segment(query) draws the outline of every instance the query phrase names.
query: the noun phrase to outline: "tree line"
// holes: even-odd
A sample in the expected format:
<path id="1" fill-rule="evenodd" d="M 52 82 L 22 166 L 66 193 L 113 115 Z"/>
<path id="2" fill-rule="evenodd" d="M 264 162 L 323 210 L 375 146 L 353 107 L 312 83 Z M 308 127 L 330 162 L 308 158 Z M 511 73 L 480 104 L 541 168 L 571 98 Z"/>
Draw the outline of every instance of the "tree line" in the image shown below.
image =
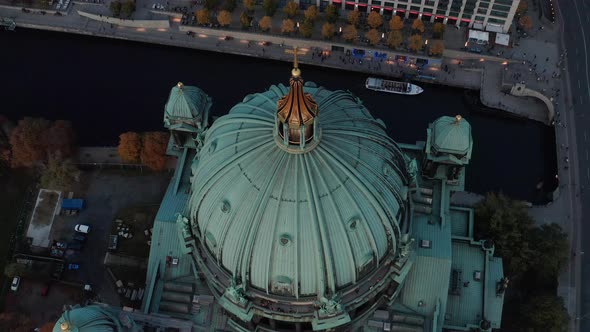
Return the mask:
<path id="1" fill-rule="evenodd" d="M 568 236 L 557 223 L 536 226 L 523 202 L 508 199 L 504 194 L 489 193 L 484 200 L 477 205 L 475 211 L 475 236 L 480 239 L 491 239 L 495 242 L 496 255 L 502 257 L 505 275 L 511 282 L 506 294 L 503 315 L 503 326 L 512 331 L 561 331 L 568 328 L 569 317 L 562 298 L 557 295 L 557 279 L 560 272 L 568 262 L 570 255 Z"/>

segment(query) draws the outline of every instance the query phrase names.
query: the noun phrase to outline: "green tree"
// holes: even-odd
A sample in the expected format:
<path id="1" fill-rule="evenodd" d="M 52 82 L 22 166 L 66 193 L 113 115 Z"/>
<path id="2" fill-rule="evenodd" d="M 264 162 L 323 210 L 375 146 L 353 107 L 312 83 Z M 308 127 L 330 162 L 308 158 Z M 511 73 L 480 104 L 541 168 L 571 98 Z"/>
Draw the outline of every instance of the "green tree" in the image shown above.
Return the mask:
<path id="1" fill-rule="evenodd" d="M 402 30 L 404 28 L 404 24 L 402 20 L 399 16 L 395 16 L 390 20 L 389 25 L 390 29 L 396 31 Z"/>
<path id="2" fill-rule="evenodd" d="M 371 11 L 367 18 L 367 22 L 369 26 L 373 29 L 375 29 L 379 27 L 383 24 L 383 19 L 381 15 L 377 12 Z"/>
<path id="3" fill-rule="evenodd" d="M 567 262 L 569 258 L 569 245 L 568 236 L 557 223 L 544 224 L 539 227 L 535 227 L 528 233 L 529 243 L 536 254 L 532 263 L 536 273 L 555 278 Z"/>
<path id="4" fill-rule="evenodd" d="M 371 45 L 375 45 L 381 40 L 379 32 L 375 29 L 371 29 L 365 34 L 365 38 L 369 39 L 368 40 Z"/>
<path id="5" fill-rule="evenodd" d="M 278 6 L 278 1 L 276 0 L 264 0 L 262 5 L 265 12 L 266 16 L 272 17 L 276 13 Z"/>
<path id="6" fill-rule="evenodd" d="M 357 27 L 360 19 L 360 12 L 356 9 L 354 10 L 349 12 L 347 17 L 348 23 L 356 27 Z"/>
<path id="7" fill-rule="evenodd" d="M 131 17 L 132 14 L 135 10 L 136 9 L 135 2 L 134 0 L 127 0 L 122 4 L 120 14 L 121 12 L 121 16 L 128 18 Z"/>
<path id="8" fill-rule="evenodd" d="M 329 4 L 325 9 L 326 16 L 326 20 L 330 23 L 335 23 L 337 20 L 339 16 L 338 8 L 334 5 L 333 4 Z"/>
<path id="9" fill-rule="evenodd" d="M 526 207 L 523 203 L 512 200 L 502 194 L 489 193 L 484 200 L 477 205 L 475 211 L 475 233 L 477 238 L 484 239 L 490 239 L 494 241 L 497 255 L 503 258 L 505 273 L 508 276 L 520 275 L 530 268 L 533 258 L 533 252 L 526 237 L 533 228 L 534 222 L 527 212 Z"/>
<path id="10" fill-rule="evenodd" d="M 310 5 L 304 12 L 304 16 L 306 21 L 309 21 L 312 25 L 313 27 L 313 24 L 317 18 L 319 12 L 317 6 L 313 5 Z"/>
<path id="11" fill-rule="evenodd" d="M 433 37 L 437 39 L 441 39 L 443 36 L 445 29 L 445 25 L 439 22 L 438 22 L 434 24 L 433 29 Z"/>
<path id="12" fill-rule="evenodd" d="M 287 2 L 287 3 L 284 8 L 284 12 L 288 18 L 293 18 L 298 15 L 299 11 L 299 6 L 296 2 L 291 0 L 292 1 Z"/>
<path id="13" fill-rule="evenodd" d="M 210 11 L 214 10 L 218 5 L 219 4 L 219 0 L 205 0 L 204 3 L 204 8 Z"/>
<path id="14" fill-rule="evenodd" d="M 18 263 L 11 263 L 7 265 L 6 265 L 4 269 L 4 275 L 8 278 L 12 279 L 16 276 L 22 276 L 27 272 L 27 268 L 26 265 Z"/>
<path id="15" fill-rule="evenodd" d="M 326 22 L 322 27 L 322 36 L 326 39 L 330 39 L 334 36 L 335 32 L 335 27 L 333 24 L 329 23 Z"/>
<path id="16" fill-rule="evenodd" d="M 399 47 L 403 41 L 403 37 L 401 31 L 397 30 L 393 30 L 395 31 L 391 31 L 388 35 L 387 43 L 389 47 L 395 49 Z"/>
<path id="17" fill-rule="evenodd" d="M 258 25 L 259 23 L 259 28 L 264 32 L 269 31 L 272 27 L 272 20 L 270 16 L 264 16 L 263 18 L 259 20 Z"/>
<path id="18" fill-rule="evenodd" d="M 237 0 L 225 0 L 223 7 L 223 8 L 231 13 L 233 13 L 237 6 Z"/>
<path id="19" fill-rule="evenodd" d="M 240 23 L 243 29 L 246 29 L 250 27 L 251 19 L 251 18 L 246 11 L 243 11 L 240 16 Z"/>
<path id="20" fill-rule="evenodd" d="M 312 36 L 313 32 L 313 23 L 309 20 L 305 19 L 299 30 L 302 36 L 306 38 L 310 38 Z"/>
<path id="21" fill-rule="evenodd" d="M 74 183 L 79 182 L 80 176 L 80 172 L 71 159 L 63 159 L 58 155 L 50 156 L 47 164 L 43 167 L 40 179 L 40 184 L 42 188 L 64 191 L 71 190 Z"/>
<path id="22" fill-rule="evenodd" d="M 121 10 L 122 5 L 121 2 L 117 1 L 111 1 L 110 5 L 109 6 L 111 12 L 114 17 L 119 17 Z"/>
<path id="23" fill-rule="evenodd" d="M 530 298 L 520 308 L 522 331 L 547 331 L 554 332 L 566 331 L 569 323 L 569 316 L 565 307 L 564 304 L 563 298 L 562 298 L 552 294 L 550 295 L 537 295 Z"/>

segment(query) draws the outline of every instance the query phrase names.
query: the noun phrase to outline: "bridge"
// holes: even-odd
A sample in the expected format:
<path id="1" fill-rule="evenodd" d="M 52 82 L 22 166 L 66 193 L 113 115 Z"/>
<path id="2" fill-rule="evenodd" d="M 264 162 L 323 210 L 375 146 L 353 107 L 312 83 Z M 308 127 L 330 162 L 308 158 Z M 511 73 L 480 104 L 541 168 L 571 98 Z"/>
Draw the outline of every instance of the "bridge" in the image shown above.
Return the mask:
<path id="1" fill-rule="evenodd" d="M 9 30 L 11 31 L 15 30 L 16 26 L 16 24 L 14 20 L 13 19 L 0 17 L 0 27 L 4 27 L 5 30 Z"/>

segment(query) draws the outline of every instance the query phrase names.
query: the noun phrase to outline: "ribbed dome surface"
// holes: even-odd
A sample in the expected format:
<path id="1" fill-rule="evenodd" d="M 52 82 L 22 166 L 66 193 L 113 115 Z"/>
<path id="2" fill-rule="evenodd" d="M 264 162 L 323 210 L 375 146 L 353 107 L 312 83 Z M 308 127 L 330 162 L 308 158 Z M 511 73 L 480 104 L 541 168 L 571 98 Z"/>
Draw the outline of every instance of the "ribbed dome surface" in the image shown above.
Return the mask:
<path id="1" fill-rule="evenodd" d="M 468 152 L 472 145 L 471 129 L 470 124 L 459 116 L 455 117 L 444 116 L 439 118 L 434 122 L 433 127 L 434 132 L 432 145 L 438 152 L 459 153 L 463 154 Z"/>
<path id="2" fill-rule="evenodd" d="M 320 136 L 318 145 L 304 153 L 291 153 L 280 147 L 274 139 L 277 101 L 289 91 L 284 85 L 273 86 L 266 92 L 248 96 L 227 115 L 217 119 L 208 131 L 198 161 L 193 167 L 193 190 L 190 200 L 191 218 L 195 232 L 200 233 L 207 247 L 220 265 L 245 284 L 271 293 L 292 296 L 311 296 L 328 290 L 335 291 L 359 280 L 378 265 L 388 255 L 393 255 L 397 247 L 399 228 L 397 218 L 401 218 L 405 201 L 407 177 L 406 163 L 400 148 L 386 135 L 382 123 L 373 118 L 359 100 L 347 92 L 326 90 L 308 82 L 304 89 L 318 103 Z"/>
<path id="3" fill-rule="evenodd" d="M 80 307 L 65 311 L 56 323 L 52 332 L 63 332 L 61 325 L 66 322 L 69 327 L 69 332 L 118 332 L 123 330 L 117 319 L 113 317 L 101 307 L 96 305 L 92 305 L 84 307 Z"/>

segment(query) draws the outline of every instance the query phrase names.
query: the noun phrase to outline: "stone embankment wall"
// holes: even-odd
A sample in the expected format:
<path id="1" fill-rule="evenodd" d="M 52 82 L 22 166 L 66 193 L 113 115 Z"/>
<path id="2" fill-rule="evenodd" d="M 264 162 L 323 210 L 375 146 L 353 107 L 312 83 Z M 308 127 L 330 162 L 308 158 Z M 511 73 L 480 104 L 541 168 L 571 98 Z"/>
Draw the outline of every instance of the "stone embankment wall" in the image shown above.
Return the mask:
<path id="1" fill-rule="evenodd" d="M 169 20 L 137 20 L 123 19 L 100 15 L 93 14 L 78 10 L 77 12 L 80 16 L 88 18 L 94 20 L 107 23 L 114 24 L 121 26 L 137 28 L 156 29 L 166 29 L 170 28 L 170 24 Z"/>

